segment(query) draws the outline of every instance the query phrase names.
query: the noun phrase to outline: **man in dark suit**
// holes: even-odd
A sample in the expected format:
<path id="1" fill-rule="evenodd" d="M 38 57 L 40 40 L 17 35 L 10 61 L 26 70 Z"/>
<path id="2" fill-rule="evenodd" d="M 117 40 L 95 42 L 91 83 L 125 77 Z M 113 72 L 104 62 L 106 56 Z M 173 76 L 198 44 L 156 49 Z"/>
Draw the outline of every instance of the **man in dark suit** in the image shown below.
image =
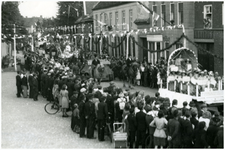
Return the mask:
<path id="1" fill-rule="evenodd" d="M 95 118 L 95 106 L 93 102 L 92 103 L 93 97 L 94 97 L 92 93 L 91 92 L 88 96 L 88 102 L 85 103 L 85 107 L 84 109 L 85 113 L 85 117 L 87 125 L 87 138 L 91 139 L 95 139 L 94 134 L 94 125 L 96 124 L 94 124 L 96 116 Z"/>
<path id="2" fill-rule="evenodd" d="M 129 144 L 130 148 L 133 148 L 133 145 L 135 141 L 136 129 L 136 124 L 137 126 L 136 119 L 134 111 L 134 107 L 133 106 L 130 110 L 130 114 L 129 114 L 127 119 L 128 123 L 129 136 L 128 138 L 129 140 Z"/>
<path id="3" fill-rule="evenodd" d="M 79 112 L 80 116 L 80 136 L 81 138 L 85 137 L 85 130 L 86 126 L 85 111 L 85 102 L 86 98 L 84 96 L 83 98 L 79 104 L 79 108 L 80 114 Z"/>
<path id="4" fill-rule="evenodd" d="M 183 148 L 192 148 L 193 144 L 192 146 L 193 133 L 193 130 L 192 125 L 190 120 L 191 116 L 191 114 L 189 110 L 186 110 L 185 113 L 186 120 L 184 121 L 183 128 Z"/>
<path id="5" fill-rule="evenodd" d="M 29 73 L 31 74 L 28 76 L 29 90 L 29 98 L 33 98 L 33 73 Z"/>
<path id="6" fill-rule="evenodd" d="M 168 134 L 169 148 L 180 148 L 181 144 L 181 137 L 180 128 L 180 124 L 178 120 L 178 111 L 177 109 L 173 111 L 173 118 L 169 120 L 167 127 Z"/>
<path id="7" fill-rule="evenodd" d="M 35 74 L 33 74 L 33 82 L 32 80 L 33 84 L 32 88 L 34 89 L 32 89 L 33 93 L 33 100 L 36 101 L 38 100 L 38 95 L 39 91 L 38 88 L 38 84 L 37 75 Z"/>
<path id="8" fill-rule="evenodd" d="M 106 98 L 107 97 L 101 96 L 99 100 L 100 100 L 100 103 L 98 105 L 97 117 L 98 123 L 98 137 L 99 141 L 104 141 L 104 131 L 106 123 L 106 119 L 108 118 L 108 110 L 106 102 L 105 104 Z"/>
<path id="9" fill-rule="evenodd" d="M 41 75 L 41 93 L 44 98 L 46 97 L 46 81 L 47 75 L 47 71 L 48 70 L 44 69 L 42 74 Z"/>
<path id="10" fill-rule="evenodd" d="M 138 108 L 140 111 L 136 114 L 137 130 L 137 140 L 136 138 L 135 148 L 138 148 L 140 143 L 141 143 L 143 149 L 144 147 L 145 149 L 145 135 L 147 127 L 146 126 L 146 115 L 143 111 L 144 102 L 143 104 L 143 102 L 139 102 L 138 104 Z"/>
<path id="11" fill-rule="evenodd" d="M 16 81 L 17 91 L 17 97 L 21 97 L 22 90 L 21 83 L 22 82 L 21 75 L 20 71 L 17 71 Z"/>

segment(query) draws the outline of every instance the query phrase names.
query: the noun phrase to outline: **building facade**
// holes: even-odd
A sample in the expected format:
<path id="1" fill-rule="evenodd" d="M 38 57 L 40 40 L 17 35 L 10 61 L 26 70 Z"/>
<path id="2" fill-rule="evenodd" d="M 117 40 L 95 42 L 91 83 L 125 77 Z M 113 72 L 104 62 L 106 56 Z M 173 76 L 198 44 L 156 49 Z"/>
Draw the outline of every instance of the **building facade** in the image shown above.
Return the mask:
<path id="1" fill-rule="evenodd" d="M 141 6 L 138 2 L 98 2 L 93 9 L 93 16 L 94 34 L 98 36 L 101 32 L 106 39 L 105 41 L 112 46 L 107 46 L 109 55 L 117 57 L 121 55 L 125 56 L 128 45 L 128 54 L 129 54 L 141 61 L 145 59 L 150 63 L 155 63 L 162 57 L 168 59 L 169 55 L 176 49 L 184 46 L 194 51 L 194 52 L 198 59 L 198 67 L 201 69 L 205 69 L 219 72 L 220 74 L 223 73 L 223 59 L 217 58 L 207 54 L 202 51 L 193 44 L 197 44 L 200 47 L 213 53 L 218 56 L 223 56 L 223 21 L 222 17 L 223 11 L 223 2 L 197 2 L 169 1 L 165 2 L 159 1 L 154 2 L 146 1 L 141 1 L 142 4 L 148 8 L 147 10 Z M 131 39 L 123 41 L 124 43 L 118 47 L 110 47 L 118 45 L 122 40 L 126 32 L 129 32 L 131 37 L 134 37 L 135 41 L 131 40 Z M 177 41 L 184 32 L 191 42 L 183 38 L 178 42 Z M 175 42 L 176 42 L 171 48 L 166 48 Z M 99 45 L 94 49 L 98 50 L 100 46 Z M 149 8 L 154 13 L 148 12 Z M 166 50 L 160 52 L 161 48 Z M 106 26 L 111 26 L 110 30 Z M 183 29 L 181 25 L 185 26 L 183 31 Z M 99 36 L 95 37 L 97 41 Z M 158 14 L 158 19 L 155 18 Z"/>
<path id="2" fill-rule="evenodd" d="M 224 38 L 224 30 L 223 9 L 223 2 L 212 2 L 207 1 L 209 2 L 195 2 L 195 21 L 194 36 L 194 40 L 196 44 L 197 44 L 206 50 L 218 56 L 224 56 L 224 48 L 223 44 Z M 206 53 L 206 52 L 199 50 L 198 51 L 198 56 L 199 64 L 201 64 L 202 69 L 210 70 L 219 72 L 220 75 L 223 74 L 224 69 L 223 62 L 224 64 L 223 59 L 218 58 Z"/>
<path id="3" fill-rule="evenodd" d="M 138 58 L 138 47 L 134 44 L 130 38 L 127 39 L 127 38 L 123 36 L 128 32 L 132 30 L 137 30 L 137 26 L 134 22 L 134 21 L 138 16 L 137 10 L 138 6 L 137 2 L 130 2 L 126 1 L 128 2 L 100 2 L 93 8 L 94 28 L 94 33 L 97 35 L 101 33 L 104 35 L 104 42 L 106 42 L 109 44 L 105 44 L 109 55 L 112 56 L 118 57 L 122 56 L 126 56 L 127 52 L 127 46 L 129 47 L 129 51 L 128 54 L 134 56 L 132 57 Z M 98 43 L 96 47 L 97 49 L 100 47 Z M 96 36 L 96 42 L 99 37 L 100 36 Z M 134 37 L 137 38 L 137 36 Z"/>
<path id="4" fill-rule="evenodd" d="M 166 48 L 178 39 L 183 33 L 183 29 L 180 25 L 184 25 L 185 33 L 188 38 L 192 40 L 194 39 L 194 2 L 161 2 L 159 1 L 155 2 L 149 2 L 144 4 L 155 13 L 160 16 L 156 22 L 155 15 L 149 14 L 150 21 L 148 22 L 139 23 L 137 29 L 147 29 L 144 33 L 142 32 L 138 34 L 138 41 L 143 47 L 147 47 L 150 51 L 151 50 L 156 52 L 150 52 L 139 47 L 139 57 L 142 61 L 145 57 L 145 59 L 154 64 L 162 57 L 163 57 L 167 60 L 172 51 L 180 47 L 185 46 L 193 51 L 197 54 L 196 48 L 192 44 L 187 41 L 183 39 L 178 42 L 170 48 L 163 51 L 158 51 Z M 179 29 L 177 26 L 180 26 Z M 151 33 L 148 29 L 150 29 Z"/>

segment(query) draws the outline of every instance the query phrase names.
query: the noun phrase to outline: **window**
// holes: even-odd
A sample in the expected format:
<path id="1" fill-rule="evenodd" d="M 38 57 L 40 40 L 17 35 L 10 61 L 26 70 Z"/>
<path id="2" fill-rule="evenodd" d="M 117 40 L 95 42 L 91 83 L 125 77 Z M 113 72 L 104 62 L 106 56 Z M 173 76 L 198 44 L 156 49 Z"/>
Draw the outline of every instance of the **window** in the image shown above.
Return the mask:
<path id="1" fill-rule="evenodd" d="M 122 30 L 124 30 L 126 26 L 125 23 L 125 11 L 122 11 Z"/>
<path id="2" fill-rule="evenodd" d="M 112 25 L 112 13 L 109 13 L 109 24 Z"/>
<path id="3" fill-rule="evenodd" d="M 154 18 L 152 14 L 152 26 L 157 26 L 157 22 L 158 21 L 154 20 Z M 157 13 L 157 6 L 155 5 L 152 6 L 154 12 Z"/>
<path id="4" fill-rule="evenodd" d="M 178 24 L 183 24 L 183 3 L 178 3 Z"/>
<path id="5" fill-rule="evenodd" d="M 108 24 L 107 15 L 108 14 L 104 13 L 104 23 Z"/>
<path id="6" fill-rule="evenodd" d="M 117 28 L 118 23 L 118 12 L 115 12 L 115 22 L 116 30 L 118 27 Z"/>
<path id="7" fill-rule="evenodd" d="M 203 21 L 204 23 L 204 29 L 212 29 L 212 5 L 204 5 L 204 13 L 203 11 L 204 15 Z"/>
<path id="8" fill-rule="evenodd" d="M 223 9 L 223 3 L 222 5 L 222 25 L 224 25 L 223 20 L 223 12 L 224 14 Z"/>
<path id="9" fill-rule="evenodd" d="M 96 31 L 98 31 L 98 20 L 97 22 L 98 18 L 98 15 L 96 13 L 95 17 L 96 21 L 95 19 L 96 25 L 95 24 L 96 27 Z"/>
<path id="10" fill-rule="evenodd" d="M 172 2 L 170 5 L 170 23 L 173 24 L 174 24 L 175 19 L 174 14 L 174 10 L 175 10 L 174 8 L 174 4 Z"/>
<path id="11" fill-rule="evenodd" d="M 131 8 L 129 11 L 129 29 L 132 29 L 133 21 L 133 10 Z"/>
<path id="12" fill-rule="evenodd" d="M 166 22 L 166 9 L 165 4 L 162 4 L 161 7 L 161 19 L 162 17 L 161 22 L 161 26 L 165 26 Z"/>

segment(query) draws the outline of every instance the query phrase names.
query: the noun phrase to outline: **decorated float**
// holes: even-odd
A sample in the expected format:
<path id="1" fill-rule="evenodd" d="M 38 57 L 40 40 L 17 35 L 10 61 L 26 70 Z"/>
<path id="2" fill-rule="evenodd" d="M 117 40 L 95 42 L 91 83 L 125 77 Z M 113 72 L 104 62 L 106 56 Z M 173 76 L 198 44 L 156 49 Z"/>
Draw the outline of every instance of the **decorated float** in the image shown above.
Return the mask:
<path id="1" fill-rule="evenodd" d="M 172 103 L 172 99 L 177 99 L 179 108 L 183 107 L 183 102 L 186 101 L 189 103 L 191 101 L 196 101 L 198 104 L 203 102 L 211 106 L 223 105 L 224 101 L 224 94 L 223 79 L 219 75 L 215 74 L 211 71 L 205 71 L 207 70 L 201 71 L 198 67 L 198 60 L 194 51 L 185 47 L 183 47 L 173 51 L 170 55 L 168 60 L 167 79 L 167 84 L 166 88 L 162 88 L 162 81 L 160 85 L 159 92 L 161 97 L 168 97 Z"/>

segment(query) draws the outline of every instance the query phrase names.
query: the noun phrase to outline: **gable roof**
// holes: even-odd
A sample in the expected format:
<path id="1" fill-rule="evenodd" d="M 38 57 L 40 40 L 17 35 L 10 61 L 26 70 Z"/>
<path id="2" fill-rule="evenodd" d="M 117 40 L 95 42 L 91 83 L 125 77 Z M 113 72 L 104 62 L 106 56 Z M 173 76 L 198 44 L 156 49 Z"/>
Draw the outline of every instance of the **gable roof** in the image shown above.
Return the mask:
<path id="1" fill-rule="evenodd" d="M 117 2 L 113 1 L 109 2 L 108 1 L 104 1 L 102 2 L 98 2 L 94 7 L 92 10 L 95 11 L 93 10 L 98 10 L 107 8 L 114 7 L 126 4 L 133 3 L 136 1 L 132 1 L 128 2 L 130 1 L 122 2 Z"/>

